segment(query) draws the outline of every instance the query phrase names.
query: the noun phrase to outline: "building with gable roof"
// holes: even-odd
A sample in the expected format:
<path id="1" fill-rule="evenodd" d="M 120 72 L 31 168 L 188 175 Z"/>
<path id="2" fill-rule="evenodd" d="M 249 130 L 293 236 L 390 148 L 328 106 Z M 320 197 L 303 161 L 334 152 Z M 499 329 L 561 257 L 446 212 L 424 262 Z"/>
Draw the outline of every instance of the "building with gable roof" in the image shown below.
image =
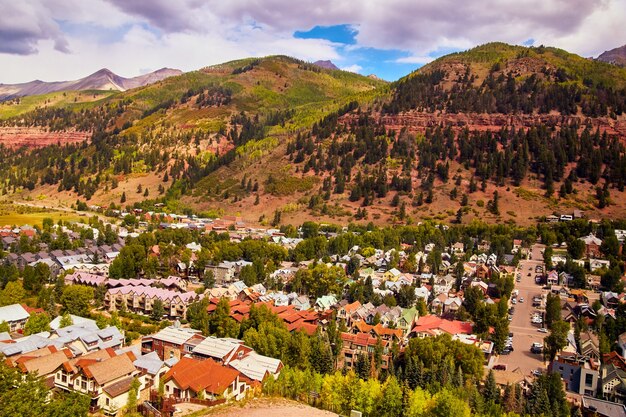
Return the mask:
<path id="1" fill-rule="evenodd" d="M 210 359 L 200 360 L 188 357 L 184 357 L 171 368 L 163 377 L 165 391 L 164 395 L 182 399 L 204 398 L 213 400 L 222 399 L 232 399 L 239 400 L 243 398 L 249 387 L 242 379 L 238 370 L 218 363 Z"/>

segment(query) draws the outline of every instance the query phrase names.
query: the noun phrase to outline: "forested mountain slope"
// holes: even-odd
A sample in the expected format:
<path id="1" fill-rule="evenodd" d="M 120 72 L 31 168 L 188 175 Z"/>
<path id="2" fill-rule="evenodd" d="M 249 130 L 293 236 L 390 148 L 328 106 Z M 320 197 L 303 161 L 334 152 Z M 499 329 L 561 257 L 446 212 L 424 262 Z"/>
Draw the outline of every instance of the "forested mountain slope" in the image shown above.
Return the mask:
<path id="1" fill-rule="evenodd" d="M 344 222 L 355 220 L 408 222 L 431 218 L 458 222 L 480 217 L 486 221 L 528 223 L 547 213 L 583 210 L 592 218 L 626 213 L 623 195 L 626 178 L 625 145 L 626 69 L 590 60 L 553 48 L 531 48 L 495 43 L 443 57 L 391 85 L 347 72 L 324 69 L 286 57 L 241 60 L 207 68 L 94 101 L 32 111 L 3 121 L 5 126 L 58 131 L 76 130 L 93 133 L 92 143 L 34 150 L 4 150 L 0 174 L 5 180 L 5 192 L 22 197 L 103 205 L 136 203 L 150 209 L 155 202 L 165 202 L 170 209 L 239 214 L 253 221 L 298 223 L 307 218 Z"/>

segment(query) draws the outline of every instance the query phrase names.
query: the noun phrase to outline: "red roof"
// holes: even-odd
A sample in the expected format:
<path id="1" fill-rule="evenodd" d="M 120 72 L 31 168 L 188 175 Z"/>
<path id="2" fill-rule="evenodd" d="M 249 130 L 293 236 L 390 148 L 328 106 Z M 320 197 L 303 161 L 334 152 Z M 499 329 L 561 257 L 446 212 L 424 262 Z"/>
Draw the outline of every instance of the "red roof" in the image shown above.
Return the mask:
<path id="1" fill-rule="evenodd" d="M 361 346 L 365 347 L 370 346 L 375 346 L 378 342 L 379 339 L 373 337 L 368 333 L 360 333 L 354 334 L 342 332 L 341 337 L 344 342 L 352 343 Z M 385 346 L 388 342 L 381 340 L 382 345 Z"/>
<path id="2" fill-rule="evenodd" d="M 223 366 L 216 362 L 210 359 L 202 360 L 197 360 L 192 358 L 184 357 L 173 366 L 164 376 L 165 383 L 172 378 L 182 390 L 190 389 L 197 393 L 203 390 L 208 393 L 221 395 L 236 379 L 239 375 L 239 372 L 231 368 Z"/>
<path id="3" fill-rule="evenodd" d="M 371 333 L 372 331 L 378 336 L 394 336 L 399 339 L 402 338 L 402 329 L 390 329 L 385 327 L 379 323 L 377 325 L 373 326 L 361 321 L 354 323 L 354 325 L 360 332 L 367 333 Z"/>
<path id="4" fill-rule="evenodd" d="M 414 329 L 413 327 L 412 333 L 419 333 L 428 332 L 433 333 L 436 331 L 444 332 L 452 335 L 459 334 L 472 334 L 472 324 L 468 322 L 464 322 L 455 320 L 449 320 L 433 315 L 428 315 L 419 318 Z"/>

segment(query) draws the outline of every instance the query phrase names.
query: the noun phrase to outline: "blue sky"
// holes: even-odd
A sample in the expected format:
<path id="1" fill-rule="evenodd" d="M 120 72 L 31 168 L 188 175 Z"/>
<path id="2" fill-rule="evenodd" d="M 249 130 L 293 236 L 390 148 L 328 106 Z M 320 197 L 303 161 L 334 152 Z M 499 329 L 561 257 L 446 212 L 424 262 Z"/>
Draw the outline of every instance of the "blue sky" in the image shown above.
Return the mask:
<path id="1" fill-rule="evenodd" d="M 493 41 L 515 44 L 556 46 L 584 56 L 593 56 L 626 43 L 626 25 L 622 22 L 626 12 L 626 0 L 476 0 L 472 2 L 453 0 L 317 0 L 313 3 L 288 0 L 32 0 L 25 1 L 0 0 L 0 83 L 16 83 L 39 79 L 47 81 L 77 79 L 105 67 L 123 76 L 129 77 L 164 67 L 176 68 L 187 71 L 246 57 L 285 54 L 308 61 L 331 60 L 340 68 L 366 75 L 373 74 L 387 80 L 395 80 L 442 55 Z"/>
<path id="2" fill-rule="evenodd" d="M 370 47 L 360 47 L 357 43 L 358 28 L 349 24 L 331 26 L 316 26 L 307 31 L 295 31 L 293 37 L 303 39 L 318 39 L 327 40 L 335 44 L 342 59 L 335 64 L 342 68 L 358 69 L 359 72 L 365 75 L 373 74 L 388 81 L 394 81 L 420 67 L 423 63 L 406 63 L 397 61 L 411 57 L 411 52 L 398 49 L 382 49 Z M 434 59 L 446 53 L 458 51 L 458 49 L 444 51 L 438 51 L 426 57 Z"/>

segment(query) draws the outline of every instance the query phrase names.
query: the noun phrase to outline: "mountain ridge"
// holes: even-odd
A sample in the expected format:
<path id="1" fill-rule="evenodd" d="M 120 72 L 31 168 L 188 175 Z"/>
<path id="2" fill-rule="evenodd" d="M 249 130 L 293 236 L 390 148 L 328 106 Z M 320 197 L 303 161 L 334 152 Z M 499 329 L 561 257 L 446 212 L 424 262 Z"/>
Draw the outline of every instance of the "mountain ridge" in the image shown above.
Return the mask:
<path id="1" fill-rule="evenodd" d="M 183 73 L 179 69 L 164 68 L 145 74 L 136 77 L 126 78 L 118 75 L 106 68 L 103 68 L 85 77 L 76 80 L 47 82 L 39 80 L 34 80 L 26 83 L 10 84 L 4 84 L 0 83 L 0 100 L 65 91 L 102 90 L 110 90 L 123 91 L 147 85 L 164 79 L 172 76 L 176 76 Z"/>
<path id="2" fill-rule="evenodd" d="M 596 60 L 606 62 L 615 65 L 619 66 L 624 67 L 626 66 L 626 45 L 621 46 L 604 52 L 597 57 Z"/>

